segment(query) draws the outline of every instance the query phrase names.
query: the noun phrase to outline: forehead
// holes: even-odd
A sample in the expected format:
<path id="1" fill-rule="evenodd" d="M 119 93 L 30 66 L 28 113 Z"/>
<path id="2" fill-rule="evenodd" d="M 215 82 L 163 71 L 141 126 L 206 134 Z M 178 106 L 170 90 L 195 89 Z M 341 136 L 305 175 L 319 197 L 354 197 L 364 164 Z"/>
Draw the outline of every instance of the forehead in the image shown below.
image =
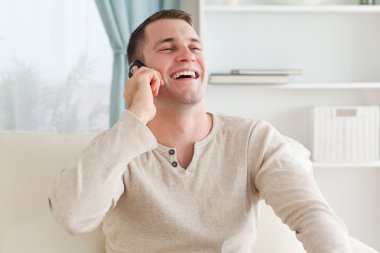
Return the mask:
<path id="1" fill-rule="evenodd" d="M 168 38 L 172 38 L 176 41 L 197 39 L 198 41 L 199 38 L 193 27 L 185 21 L 180 19 L 161 19 L 163 20 L 158 20 L 151 23 L 147 26 L 145 32 L 145 36 L 147 44 L 154 45 L 156 42 L 164 40 Z"/>

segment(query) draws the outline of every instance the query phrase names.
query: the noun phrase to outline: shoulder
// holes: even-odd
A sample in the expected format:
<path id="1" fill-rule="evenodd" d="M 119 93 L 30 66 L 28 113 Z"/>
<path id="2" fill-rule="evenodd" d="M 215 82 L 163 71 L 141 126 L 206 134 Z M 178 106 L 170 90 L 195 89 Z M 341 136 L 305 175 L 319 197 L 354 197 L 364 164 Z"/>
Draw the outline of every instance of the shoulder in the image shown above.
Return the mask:
<path id="1" fill-rule="evenodd" d="M 266 121 L 261 119 L 253 118 L 238 116 L 234 116 L 218 113 L 213 114 L 215 126 L 217 138 L 226 139 L 237 139 L 247 144 L 253 141 L 257 141 L 262 142 L 269 137 L 273 135 L 277 135 L 277 131 L 270 123 Z"/>
<path id="2" fill-rule="evenodd" d="M 219 113 L 212 113 L 213 117 L 215 117 L 215 121 L 220 129 L 234 129 L 235 131 L 239 131 L 245 130 L 251 132 L 256 132 L 269 131 L 274 130 L 274 127 L 268 122 L 264 120 L 260 119 L 241 116 L 236 116 Z"/>
<path id="3" fill-rule="evenodd" d="M 218 122 L 221 126 L 226 126 L 245 125 L 252 125 L 262 120 L 246 117 L 241 116 L 229 115 L 221 113 L 212 113 L 213 117 L 215 117 Z"/>

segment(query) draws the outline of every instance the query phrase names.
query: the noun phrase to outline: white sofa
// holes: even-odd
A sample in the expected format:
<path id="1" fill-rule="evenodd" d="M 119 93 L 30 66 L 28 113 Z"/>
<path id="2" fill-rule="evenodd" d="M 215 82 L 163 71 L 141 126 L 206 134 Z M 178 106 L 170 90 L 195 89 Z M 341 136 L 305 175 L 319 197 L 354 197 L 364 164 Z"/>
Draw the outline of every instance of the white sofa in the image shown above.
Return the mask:
<path id="1" fill-rule="evenodd" d="M 42 134 L 26 132 L 1 132 L 0 137 L 0 168 L 1 172 L 0 185 L 1 206 L 0 211 L 0 253 L 105 253 L 103 236 L 100 228 L 93 232 L 82 236 L 70 236 L 54 222 L 50 214 L 48 206 L 47 189 L 53 177 L 63 168 L 72 162 L 78 154 L 94 135 L 74 134 Z M 273 213 L 270 207 L 263 204 L 258 227 L 258 239 L 252 252 L 267 253 L 304 253 L 302 246 L 296 239 L 294 235 Z M 351 237 L 351 242 L 355 253 L 376 253 L 376 251 Z"/>

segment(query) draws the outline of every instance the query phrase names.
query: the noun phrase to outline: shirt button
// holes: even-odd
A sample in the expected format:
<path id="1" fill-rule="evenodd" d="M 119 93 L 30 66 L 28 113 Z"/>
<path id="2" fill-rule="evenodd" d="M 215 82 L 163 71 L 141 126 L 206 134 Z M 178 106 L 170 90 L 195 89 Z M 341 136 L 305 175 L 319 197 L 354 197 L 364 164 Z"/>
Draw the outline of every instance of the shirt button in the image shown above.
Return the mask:
<path id="1" fill-rule="evenodd" d="M 179 164 L 175 161 L 174 161 L 170 164 L 174 167 L 177 167 L 178 165 Z"/>
<path id="2" fill-rule="evenodd" d="M 175 150 L 174 149 L 170 149 L 169 152 L 170 155 L 174 155 L 175 154 Z"/>

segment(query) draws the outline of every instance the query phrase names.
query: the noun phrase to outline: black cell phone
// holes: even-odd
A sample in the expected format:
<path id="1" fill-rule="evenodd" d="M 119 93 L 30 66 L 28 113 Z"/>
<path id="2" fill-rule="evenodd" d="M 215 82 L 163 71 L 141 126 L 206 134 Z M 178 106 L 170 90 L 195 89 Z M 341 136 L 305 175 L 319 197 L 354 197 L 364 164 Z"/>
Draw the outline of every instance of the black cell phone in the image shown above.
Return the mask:
<path id="1" fill-rule="evenodd" d="M 133 70 L 131 69 L 135 66 L 137 66 L 139 68 L 143 66 L 146 67 L 146 65 L 139 60 L 136 60 L 130 65 L 129 70 L 129 77 L 130 79 L 133 75 Z"/>

